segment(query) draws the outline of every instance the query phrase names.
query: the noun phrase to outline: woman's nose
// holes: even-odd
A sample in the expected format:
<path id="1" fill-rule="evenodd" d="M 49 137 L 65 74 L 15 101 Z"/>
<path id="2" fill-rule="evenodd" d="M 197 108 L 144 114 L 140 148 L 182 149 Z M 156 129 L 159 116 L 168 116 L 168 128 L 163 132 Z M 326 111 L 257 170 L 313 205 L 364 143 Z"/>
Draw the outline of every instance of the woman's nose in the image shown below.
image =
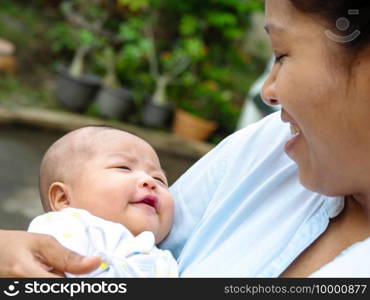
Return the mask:
<path id="1" fill-rule="evenodd" d="M 280 104 L 279 101 L 276 96 L 275 91 L 275 81 L 273 76 L 274 75 L 270 73 L 269 77 L 265 81 L 261 90 L 261 98 L 265 104 L 269 105 L 270 106 L 275 106 Z"/>

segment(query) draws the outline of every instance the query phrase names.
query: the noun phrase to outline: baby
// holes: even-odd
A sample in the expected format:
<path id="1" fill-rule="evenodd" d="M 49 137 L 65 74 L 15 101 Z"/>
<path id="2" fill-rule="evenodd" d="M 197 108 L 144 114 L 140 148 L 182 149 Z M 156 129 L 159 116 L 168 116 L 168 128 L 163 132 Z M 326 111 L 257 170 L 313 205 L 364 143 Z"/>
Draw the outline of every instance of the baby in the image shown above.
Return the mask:
<path id="1" fill-rule="evenodd" d="M 103 262 L 98 269 L 91 273 L 82 275 L 82 277 L 178 277 L 176 262 L 168 250 L 159 250 L 155 245 L 164 239 L 170 230 L 173 218 L 174 202 L 169 192 L 167 180 L 156 153 L 150 145 L 140 138 L 129 133 L 109 127 L 97 126 L 88 126 L 68 133 L 53 144 L 44 155 L 40 170 L 40 196 L 45 211 L 53 211 L 37 217 L 31 223 L 27 231 L 52 235 L 64 246 L 82 255 L 100 256 Z M 76 277 L 71 274 L 65 274 L 69 277 Z"/>

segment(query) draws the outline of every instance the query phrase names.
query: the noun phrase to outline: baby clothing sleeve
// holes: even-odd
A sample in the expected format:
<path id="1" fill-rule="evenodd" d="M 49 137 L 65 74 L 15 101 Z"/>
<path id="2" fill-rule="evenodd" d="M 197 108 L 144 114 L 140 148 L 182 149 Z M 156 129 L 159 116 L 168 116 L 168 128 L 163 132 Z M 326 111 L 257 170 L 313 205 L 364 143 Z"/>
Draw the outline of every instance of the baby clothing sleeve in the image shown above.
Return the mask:
<path id="1" fill-rule="evenodd" d="M 55 212 L 50 212 L 35 218 L 31 223 L 28 229 L 29 232 L 47 234 L 52 236 L 65 247 L 82 255 L 89 256 L 98 256 L 102 258 L 102 262 L 99 268 L 90 273 L 81 275 L 75 275 L 66 273 L 67 277 L 178 277 L 177 264 L 171 253 L 167 250 L 158 249 L 155 245 L 155 239 L 152 232 L 146 231 L 135 237 L 131 233 L 127 228 L 120 224 L 102 219 L 92 215 L 85 210 L 68 208 L 61 211 Z"/>

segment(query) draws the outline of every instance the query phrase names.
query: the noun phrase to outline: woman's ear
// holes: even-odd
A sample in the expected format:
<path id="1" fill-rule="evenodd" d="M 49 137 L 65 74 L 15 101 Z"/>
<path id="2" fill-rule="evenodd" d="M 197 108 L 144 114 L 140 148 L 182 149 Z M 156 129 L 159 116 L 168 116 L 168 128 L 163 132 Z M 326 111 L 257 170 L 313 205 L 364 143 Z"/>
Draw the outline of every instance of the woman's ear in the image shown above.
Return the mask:
<path id="1" fill-rule="evenodd" d="M 70 195 L 69 188 L 66 184 L 59 182 L 54 182 L 50 187 L 48 192 L 48 196 L 50 205 L 52 211 L 58 211 L 65 208 L 70 206 Z"/>

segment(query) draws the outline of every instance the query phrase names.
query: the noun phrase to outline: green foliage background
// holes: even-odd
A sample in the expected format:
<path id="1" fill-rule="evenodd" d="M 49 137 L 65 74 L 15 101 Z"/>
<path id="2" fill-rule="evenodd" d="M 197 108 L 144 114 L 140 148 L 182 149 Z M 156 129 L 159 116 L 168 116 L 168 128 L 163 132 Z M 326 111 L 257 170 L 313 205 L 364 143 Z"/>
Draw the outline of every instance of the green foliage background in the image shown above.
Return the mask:
<path id="1" fill-rule="evenodd" d="M 134 92 L 139 108 L 143 103 L 144 99 L 152 95 L 155 83 L 149 69 L 149 56 L 151 41 L 147 33 L 149 26 L 154 35 L 154 43 L 160 72 L 166 72 L 175 66 L 179 57 L 186 57 L 192 61 L 189 67 L 171 82 L 167 91 L 169 100 L 176 106 L 203 117 L 219 122 L 219 128 L 212 141 L 217 141 L 233 131 L 239 118 L 243 102 L 253 81 L 261 74 L 265 65 L 264 59 L 247 53 L 244 46 L 249 37 L 252 15 L 263 10 L 263 0 L 125 0 L 94 0 L 90 1 L 70 0 L 78 8 L 77 12 L 92 21 L 105 18 L 102 29 L 115 36 L 116 40 L 113 44 L 109 39 L 85 28 L 79 28 L 67 22 L 60 8 L 62 1 L 58 0 L 13 1 L 9 0 L 2 0 L 0 4 L 0 35 L 13 41 L 17 47 L 21 65 L 27 61 L 22 73 L 30 75 L 34 70 L 45 69 L 51 71 L 56 63 L 70 63 L 73 53 L 81 43 L 89 43 L 93 46 L 86 65 L 88 70 L 104 77 L 106 70 L 105 52 L 107 47 L 114 49 L 116 57 L 116 73 L 120 83 Z"/>

